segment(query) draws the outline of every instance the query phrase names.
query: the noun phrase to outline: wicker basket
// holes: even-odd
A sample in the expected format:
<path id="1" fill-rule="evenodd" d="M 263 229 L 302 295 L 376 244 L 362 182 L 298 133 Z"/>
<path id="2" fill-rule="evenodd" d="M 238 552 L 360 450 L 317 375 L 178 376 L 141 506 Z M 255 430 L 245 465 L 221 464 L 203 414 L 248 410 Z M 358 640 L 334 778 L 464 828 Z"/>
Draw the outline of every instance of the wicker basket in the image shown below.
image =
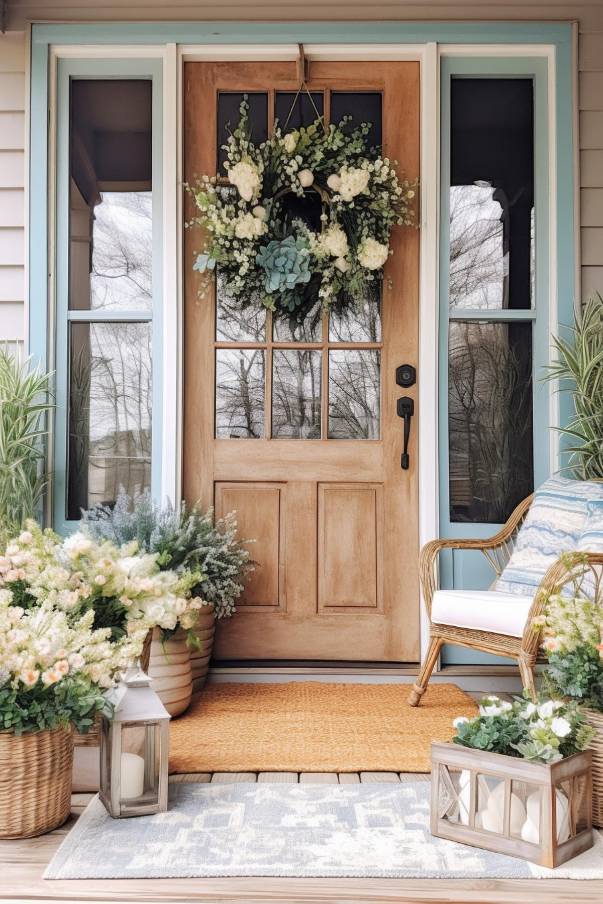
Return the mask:
<path id="1" fill-rule="evenodd" d="M 213 606 L 205 606 L 199 610 L 197 623 L 194 629 L 201 646 L 197 649 L 191 649 L 190 657 L 194 692 L 201 690 L 207 678 L 213 647 L 215 631 L 215 621 L 214 610 Z"/>
<path id="2" fill-rule="evenodd" d="M 11 839 L 34 837 L 47 832 L 63 824 L 70 815 L 73 757 L 73 732 L 71 728 L 60 727 L 53 730 L 27 733 L 17 736 L 10 732 L 0 732 L 0 838 Z"/>
<path id="3" fill-rule="evenodd" d="M 597 827 L 603 827 L 603 713 L 587 709 L 584 712 L 588 722 L 595 730 L 596 734 L 590 746 L 592 753 L 592 815 L 593 825 Z"/>
<path id="4" fill-rule="evenodd" d="M 97 715 L 93 724 L 87 733 L 83 734 L 74 731 L 74 743 L 76 747 L 100 746 L 100 715 Z M 152 634 L 150 630 L 145 639 L 141 656 L 141 664 L 143 671 L 148 673 L 150 657 Z"/>

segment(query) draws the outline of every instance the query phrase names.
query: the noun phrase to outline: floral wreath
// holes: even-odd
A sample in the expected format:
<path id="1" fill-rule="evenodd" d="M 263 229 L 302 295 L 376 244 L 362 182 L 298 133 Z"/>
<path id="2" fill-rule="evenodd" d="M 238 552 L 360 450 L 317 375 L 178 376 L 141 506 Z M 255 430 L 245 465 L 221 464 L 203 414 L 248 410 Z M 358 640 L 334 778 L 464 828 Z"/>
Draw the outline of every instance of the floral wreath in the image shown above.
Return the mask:
<path id="1" fill-rule="evenodd" d="M 204 245 L 192 268 L 206 277 L 199 292 L 203 296 L 216 272 L 229 298 L 243 308 L 259 301 L 273 311 L 301 319 L 320 299 L 324 308 L 334 303 L 345 307 L 374 296 L 390 253 L 390 234 L 394 225 L 415 225 L 414 199 L 418 182 L 398 179 L 394 163 L 367 144 L 371 123 L 351 126 L 351 116 L 326 127 L 320 114 L 311 125 L 292 131 L 277 123 L 267 140 L 257 145 L 251 141 L 247 96 L 240 105 L 240 121 L 224 146 L 226 178 L 203 176 L 188 188 L 199 212 L 186 226 L 200 225 L 204 232 Z"/>

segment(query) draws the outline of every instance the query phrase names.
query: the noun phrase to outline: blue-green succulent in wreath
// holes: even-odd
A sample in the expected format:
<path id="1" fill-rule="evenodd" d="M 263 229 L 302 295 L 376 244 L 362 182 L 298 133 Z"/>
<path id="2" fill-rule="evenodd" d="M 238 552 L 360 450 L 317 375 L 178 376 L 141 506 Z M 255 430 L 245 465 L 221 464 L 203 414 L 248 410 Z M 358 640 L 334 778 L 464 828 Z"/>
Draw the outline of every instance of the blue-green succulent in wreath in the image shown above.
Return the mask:
<path id="1" fill-rule="evenodd" d="M 295 237 L 291 235 L 282 240 L 273 240 L 259 249 L 256 258 L 257 264 L 262 267 L 265 272 L 265 286 L 266 292 L 271 293 L 293 289 L 297 285 L 306 284 L 311 280 L 309 243 L 303 235 Z"/>

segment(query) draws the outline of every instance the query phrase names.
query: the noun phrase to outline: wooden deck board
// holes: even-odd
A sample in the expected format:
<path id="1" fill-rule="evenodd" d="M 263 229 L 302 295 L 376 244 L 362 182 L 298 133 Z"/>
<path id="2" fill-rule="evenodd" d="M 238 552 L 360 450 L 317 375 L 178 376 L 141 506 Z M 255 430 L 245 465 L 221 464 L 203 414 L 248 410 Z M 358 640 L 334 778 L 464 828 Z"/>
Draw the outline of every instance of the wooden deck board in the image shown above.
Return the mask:
<path id="1" fill-rule="evenodd" d="M 48 902 L 123 902 L 163 904 L 191 902 L 214 904 L 218 900 L 223 904 L 359 904 L 468 904 L 566 904 L 570 900 L 579 904 L 599 904 L 603 898 L 603 881 L 541 880 L 431 880 L 248 878 L 145 880 L 42 880 L 44 869 L 92 794 L 74 794 L 72 815 L 66 824 L 53 832 L 38 838 L 0 842 L 0 901 Z M 358 774 L 306 773 L 298 777 L 296 773 L 222 773 L 172 776 L 171 781 L 284 781 L 356 783 L 362 779 Z M 429 776 L 417 774 L 362 773 L 363 781 L 395 781 L 428 780 Z"/>

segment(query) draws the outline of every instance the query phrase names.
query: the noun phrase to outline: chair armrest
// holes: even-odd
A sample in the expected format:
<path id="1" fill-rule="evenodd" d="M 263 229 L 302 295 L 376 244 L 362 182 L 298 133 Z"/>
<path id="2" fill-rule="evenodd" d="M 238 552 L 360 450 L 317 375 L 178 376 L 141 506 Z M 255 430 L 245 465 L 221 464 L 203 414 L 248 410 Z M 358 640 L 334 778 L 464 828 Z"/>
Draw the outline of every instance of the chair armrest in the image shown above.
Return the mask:
<path id="1" fill-rule="evenodd" d="M 423 546 L 420 552 L 419 563 L 419 573 L 425 604 L 430 618 L 433 596 L 437 587 L 437 571 L 436 567 L 439 553 L 443 550 L 450 549 L 473 549 L 483 551 L 496 572 L 496 563 L 492 557 L 487 555 L 486 551 L 509 546 L 526 515 L 533 499 L 531 494 L 517 506 L 502 529 L 489 538 L 473 538 L 439 539 L 430 541 Z"/>

